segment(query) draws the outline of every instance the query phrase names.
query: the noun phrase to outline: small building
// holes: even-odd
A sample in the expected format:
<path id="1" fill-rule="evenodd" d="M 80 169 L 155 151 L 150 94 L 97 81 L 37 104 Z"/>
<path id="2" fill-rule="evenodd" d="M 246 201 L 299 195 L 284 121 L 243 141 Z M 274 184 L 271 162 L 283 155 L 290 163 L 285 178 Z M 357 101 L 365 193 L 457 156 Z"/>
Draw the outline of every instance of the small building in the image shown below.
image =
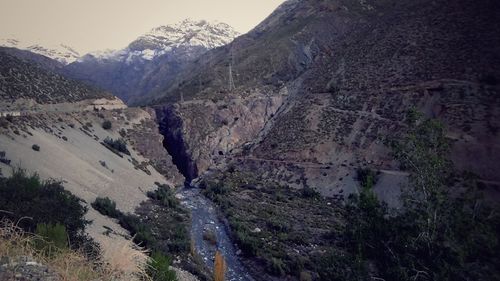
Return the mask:
<path id="1" fill-rule="evenodd" d="M 14 116 L 13 117 L 21 116 L 21 112 L 19 111 L 0 111 L 0 117 Z"/>

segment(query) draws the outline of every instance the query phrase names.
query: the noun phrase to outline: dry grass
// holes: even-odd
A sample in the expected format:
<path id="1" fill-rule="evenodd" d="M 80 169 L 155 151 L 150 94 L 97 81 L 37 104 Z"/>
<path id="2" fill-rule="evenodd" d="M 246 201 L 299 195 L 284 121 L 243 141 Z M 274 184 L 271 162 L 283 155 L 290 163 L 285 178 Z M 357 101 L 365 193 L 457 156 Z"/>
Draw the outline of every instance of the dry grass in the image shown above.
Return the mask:
<path id="1" fill-rule="evenodd" d="M 148 258 L 144 253 L 144 251 L 132 245 L 130 241 L 123 243 L 113 243 L 110 238 L 109 244 L 104 246 L 109 251 L 107 260 L 103 262 L 95 261 L 89 261 L 83 252 L 68 249 L 58 250 L 52 254 L 47 256 L 34 248 L 34 242 L 41 238 L 33 234 L 25 232 L 14 223 L 6 220 L 0 221 L 0 257 L 8 257 L 12 260 L 27 257 L 46 266 L 53 272 L 57 274 L 62 281 L 90 281 L 101 280 L 105 281 L 132 280 L 149 280 L 146 271 Z"/>

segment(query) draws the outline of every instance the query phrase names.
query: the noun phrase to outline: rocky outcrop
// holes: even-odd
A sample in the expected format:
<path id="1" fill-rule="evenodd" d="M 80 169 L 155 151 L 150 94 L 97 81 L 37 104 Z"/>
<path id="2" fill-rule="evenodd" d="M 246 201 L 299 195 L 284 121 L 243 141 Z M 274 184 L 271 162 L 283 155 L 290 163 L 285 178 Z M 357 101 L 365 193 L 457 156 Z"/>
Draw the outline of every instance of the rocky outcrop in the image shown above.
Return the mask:
<path id="1" fill-rule="evenodd" d="M 242 147 L 247 142 L 257 137 L 266 123 L 276 112 L 283 103 L 286 95 L 270 96 L 255 94 L 248 97 L 223 100 L 216 102 L 209 100 L 198 100 L 178 103 L 171 105 L 157 108 L 161 132 L 165 137 L 164 145 L 172 157 L 174 162 L 185 177 L 189 181 L 218 164 L 222 162 L 238 148 Z"/>
<path id="2" fill-rule="evenodd" d="M 0 259 L 0 280 L 35 280 L 54 281 L 58 281 L 62 279 L 52 270 L 42 264 L 35 261 L 31 258 L 27 257 L 21 257 L 13 259 L 3 255 Z"/>
<path id="3" fill-rule="evenodd" d="M 154 110 L 145 108 L 152 118 L 143 119 L 139 124 L 133 124 L 132 128 L 126 129 L 126 138 L 132 142 L 138 153 L 150 161 L 157 171 L 170 180 L 170 182 L 177 186 L 182 186 L 185 180 L 184 176 L 179 172 L 177 168 L 173 163 L 172 156 L 168 154 L 163 145 L 164 141 L 164 137 L 159 132 Z"/>

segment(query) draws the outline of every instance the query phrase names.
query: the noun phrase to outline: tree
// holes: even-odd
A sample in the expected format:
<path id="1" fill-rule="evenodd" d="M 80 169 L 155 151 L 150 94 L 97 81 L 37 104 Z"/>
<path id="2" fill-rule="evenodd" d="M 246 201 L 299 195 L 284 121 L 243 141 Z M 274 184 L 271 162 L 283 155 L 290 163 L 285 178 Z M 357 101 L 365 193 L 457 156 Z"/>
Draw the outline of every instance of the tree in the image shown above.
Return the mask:
<path id="1" fill-rule="evenodd" d="M 346 208 L 346 224 L 344 235 L 345 251 L 347 257 L 346 266 L 353 272 L 351 280 L 366 280 L 374 277 L 386 280 L 500 280 L 500 272 L 496 266 L 500 261 L 497 254 L 500 249 L 498 238 L 500 234 L 500 220 L 496 212 L 497 206 L 489 206 L 482 201 L 477 190 L 477 182 L 472 175 L 458 175 L 448 159 L 449 151 L 449 143 L 445 135 L 445 128 L 438 120 L 426 119 L 414 110 L 407 115 L 408 130 L 391 141 L 395 158 L 400 162 L 403 169 L 410 172 L 409 185 L 402 196 L 403 206 L 402 210 L 392 210 L 378 200 L 370 189 L 373 181 L 368 177 L 362 177 L 368 173 L 361 173 L 362 191 L 358 196 L 351 197 Z"/>
<path id="2" fill-rule="evenodd" d="M 216 251 L 214 265 L 214 281 L 224 281 L 225 279 L 226 267 L 226 263 L 224 259 L 224 258 L 220 252 L 221 251 Z"/>

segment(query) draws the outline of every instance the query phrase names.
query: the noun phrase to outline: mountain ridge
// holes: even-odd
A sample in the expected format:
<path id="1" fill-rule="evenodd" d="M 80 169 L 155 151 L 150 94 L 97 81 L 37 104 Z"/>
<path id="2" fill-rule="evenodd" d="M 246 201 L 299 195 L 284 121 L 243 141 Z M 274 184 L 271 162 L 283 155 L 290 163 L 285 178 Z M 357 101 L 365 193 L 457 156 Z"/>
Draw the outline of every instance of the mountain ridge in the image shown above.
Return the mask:
<path id="1" fill-rule="evenodd" d="M 68 76 L 88 83 L 110 91 L 127 102 L 142 96 L 154 89 L 165 87 L 187 63 L 202 55 L 211 48 L 215 48 L 232 41 L 237 34 L 229 25 L 222 23 L 212 23 L 205 21 L 185 20 L 177 24 L 162 26 L 153 29 L 130 43 L 128 47 L 120 50 L 112 50 L 87 54 L 77 61 L 65 67 L 63 72 Z"/>
<path id="2" fill-rule="evenodd" d="M 28 41 L 24 41 L 19 39 L 13 38 L 9 38 L 5 39 L 0 39 L 0 46 L 19 49 L 29 51 L 36 54 L 42 55 L 57 61 L 65 65 L 73 62 L 80 58 L 81 54 L 73 48 L 68 45 L 64 44 L 51 44 L 47 45 L 39 43 Z"/>

